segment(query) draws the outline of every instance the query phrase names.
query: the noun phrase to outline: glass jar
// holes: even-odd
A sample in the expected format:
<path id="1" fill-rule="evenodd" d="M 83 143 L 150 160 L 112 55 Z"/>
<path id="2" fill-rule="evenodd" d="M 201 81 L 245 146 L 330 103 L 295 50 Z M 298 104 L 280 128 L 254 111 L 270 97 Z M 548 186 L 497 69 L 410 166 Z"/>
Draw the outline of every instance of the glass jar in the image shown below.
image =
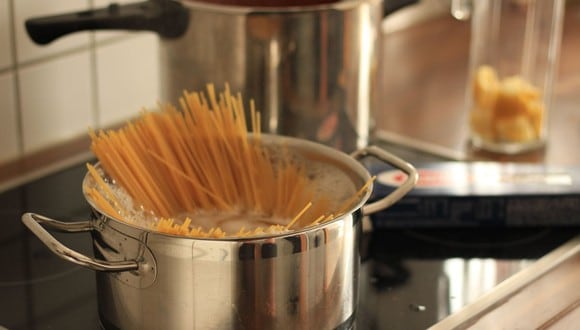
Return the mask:
<path id="1" fill-rule="evenodd" d="M 472 26 L 471 31 L 469 77 L 467 91 L 467 108 L 469 112 L 468 121 L 472 145 L 477 148 L 489 151 L 510 154 L 515 154 L 543 147 L 547 141 L 549 113 L 559 55 L 565 7 L 565 0 L 479 0 L 471 2 L 459 12 L 465 15 L 469 11 Z M 465 6 L 467 1 L 461 0 L 461 4 Z"/>

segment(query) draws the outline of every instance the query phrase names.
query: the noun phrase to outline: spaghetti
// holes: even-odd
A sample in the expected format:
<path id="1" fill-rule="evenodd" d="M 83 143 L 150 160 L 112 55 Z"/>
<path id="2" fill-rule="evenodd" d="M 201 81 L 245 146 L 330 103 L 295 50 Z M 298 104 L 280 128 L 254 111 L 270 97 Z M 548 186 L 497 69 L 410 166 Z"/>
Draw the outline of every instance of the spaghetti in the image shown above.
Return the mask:
<path id="1" fill-rule="evenodd" d="M 284 147 L 274 149 L 263 144 L 260 129 L 260 116 L 251 102 L 249 131 L 241 95 L 232 95 L 228 87 L 221 94 L 216 94 L 213 85 L 208 85 L 207 94 L 201 92 L 187 93 L 180 99 L 180 111 L 170 104 L 160 106 L 160 111 L 143 111 L 137 119 L 116 130 L 90 131 L 91 149 L 99 160 L 102 171 L 87 163 L 88 171 L 95 184 L 86 191 L 96 207 L 110 216 L 133 223 L 144 215 L 153 220 L 146 224 L 153 230 L 182 236 L 220 238 L 280 233 L 313 225 L 332 219 L 349 209 L 369 187 L 370 181 L 366 184 L 340 207 L 336 208 L 328 197 L 316 192 L 315 185 L 306 170 L 305 163 L 300 161 Z M 129 195 L 131 203 L 126 203 L 121 194 Z M 233 221 L 239 222 L 238 228 L 230 228 Z"/>

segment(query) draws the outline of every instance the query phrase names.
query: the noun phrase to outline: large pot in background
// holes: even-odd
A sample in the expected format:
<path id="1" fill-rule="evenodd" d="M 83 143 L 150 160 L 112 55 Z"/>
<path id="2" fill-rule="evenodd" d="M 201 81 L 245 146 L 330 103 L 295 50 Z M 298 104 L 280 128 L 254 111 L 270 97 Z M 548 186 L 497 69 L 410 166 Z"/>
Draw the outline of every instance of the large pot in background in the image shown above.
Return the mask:
<path id="1" fill-rule="evenodd" d="M 409 174 L 407 180 L 387 197 L 367 204 L 372 187 L 344 214 L 326 223 L 284 234 L 250 238 L 226 239 L 201 239 L 169 235 L 137 227 L 106 215 L 85 196 L 92 207 L 94 216 L 91 220 L 80 222 L 62 222 L 29 212 L 23 216 L 23 223 L 55 253 L 62 258 L 96 271 L 99 313 L 104 328 L 144 329 L 349 329 L 353 326 L 358 302 L 358 279 L 360 260 L 359 244 L 362 216 L 387 208 L 411 190 L 417 179 L 417 173 L 411 165 L 379 148 L 367 147 L 354 153 L 353 157 L 323 145 L 304 140 L 265 135 L 268 143 L 281 143 L 307 157 L 310 163 L 320 162 L 336 168 L 356 187 L 360 187 L 370 178 L 370 174 L 358 160 L 371 155 Z M 91 231 L 95 257 L 89 257 L 65 247 L 45 230 L 44 226 L 57 230 L 70 232 Z M 91 178 L 88 174 L 83 182 L 83 188 L 90 184 Z"/>
<path id="2" fill-rule="evenodd" d="M 383 5 L 383 0 L 350 0 L 340 1 L 318 0 L 271 1 L 253 0 L 218 0 L 196 1 L 151 0 L 135 4 L 114 5 L 98 10 L 31 19 L 26 22 L 28 32 L 32 40 L 40 44 L 46 44 L 59 37 L 76 31 L 110 29 L 149 30 L 157 32 L 160 36 L 161 101 L 174 103 L 184 91 L 203 90 L 209 82 L 219 86 L 229 83 L 231 90 L 255 101 L 256 109 L 262 113 L 262 131 L 298 137 L 320 142 L 348 152 L 367 145 L 372 124 L 371 113 L 376 93 L 376 73 L 380 40 L 380 24 L 384 15 L 414 1 L 388 1 Z"/>

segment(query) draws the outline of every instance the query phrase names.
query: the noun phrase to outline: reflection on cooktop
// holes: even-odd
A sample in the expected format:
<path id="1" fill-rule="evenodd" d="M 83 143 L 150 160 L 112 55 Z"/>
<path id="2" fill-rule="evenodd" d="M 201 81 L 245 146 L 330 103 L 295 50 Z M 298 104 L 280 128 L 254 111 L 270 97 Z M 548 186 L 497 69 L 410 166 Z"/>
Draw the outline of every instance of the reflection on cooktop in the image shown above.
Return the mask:
<path id="1" fill-rule="evenodd" d="M 361 296 L 358 323 L 361 329 L 425 329 L 472 302 L 491 290 L 499 283 L 533 263 L 537 259 L 559 246 L 576 235 L 579 230 L 572 228 L 538 228 L 502 229 L 498 228 L 482 229 L 449 229 L 406 229 L 378 231 L 366 236 L 363 242 L 363 260 L 361 271 L 363 279 L 360 284 Z"/>

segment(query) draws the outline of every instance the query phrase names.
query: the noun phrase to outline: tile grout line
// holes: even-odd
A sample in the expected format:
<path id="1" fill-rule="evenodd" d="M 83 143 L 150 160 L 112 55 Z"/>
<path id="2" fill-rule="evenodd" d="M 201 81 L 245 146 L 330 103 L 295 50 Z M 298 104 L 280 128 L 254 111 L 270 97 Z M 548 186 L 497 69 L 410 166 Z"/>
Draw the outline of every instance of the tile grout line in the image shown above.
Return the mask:
<path id="1" fill-rule="evenodd" d="M 5 69 L 0 69 L 0 74 L 2 73 L 9 72 L 17 63 L 19 68 L 24 68 L 32 66 L 49 62 L 53 60 L 68 56 L 69 55 L 77 54 L 91 49 L 92 47 L 97 48 L 103 46 L 110 45 L 125 41 L 130 40 L 138 36 L 129 34 L 127 35 L 112 37 L 110 39 L 97 41 L 95 37 L 95 40 L 93 44 L 90 40 L 87 45 L 74 47 L 64 50 L 58 52 L 53 54 L 49 54 L 39 58 L 30 59 L 21 63 L 14 62 L 16 63 L 13 66 Z M 16 44 L 15 36 L 13 36 L 14 44 Z"/>
<path id="2" fill-rule="evenodd" d="M 10 29 L 9 34 L 11 49 L 11 57 L 12 63 L 11 67 L 13 74 L 14 94 L 13 94 L 15 105 L 16 126 L 17 142 L 18 155 L 16 157 L 22 157 L 24 154 L 24 128 L 21 97 L 20 82 L 20 68 L 18 58 L 18 54 L 16 36 L 15 7 L 14 0 L 8 0 L 9 22 Z"/>
<path id="3" fill-rule="evenodd" d="M 93 30 L 90 33 L 90 51 L 89 49 L 90 63 L 91 87 L 91 94 L 92 98 L 91 103 L 92 126 L 95 128 L 100 128 L 100 123 L 101 119 L 99 95 L 100 91 L 98 81 L 99 81 L 98 68 L 98 63 L 97 52 L 98 42 L 96 34 Z M 89 0 L 89 8 L 93 9 L 95 6 L 95 0 Z"/>

